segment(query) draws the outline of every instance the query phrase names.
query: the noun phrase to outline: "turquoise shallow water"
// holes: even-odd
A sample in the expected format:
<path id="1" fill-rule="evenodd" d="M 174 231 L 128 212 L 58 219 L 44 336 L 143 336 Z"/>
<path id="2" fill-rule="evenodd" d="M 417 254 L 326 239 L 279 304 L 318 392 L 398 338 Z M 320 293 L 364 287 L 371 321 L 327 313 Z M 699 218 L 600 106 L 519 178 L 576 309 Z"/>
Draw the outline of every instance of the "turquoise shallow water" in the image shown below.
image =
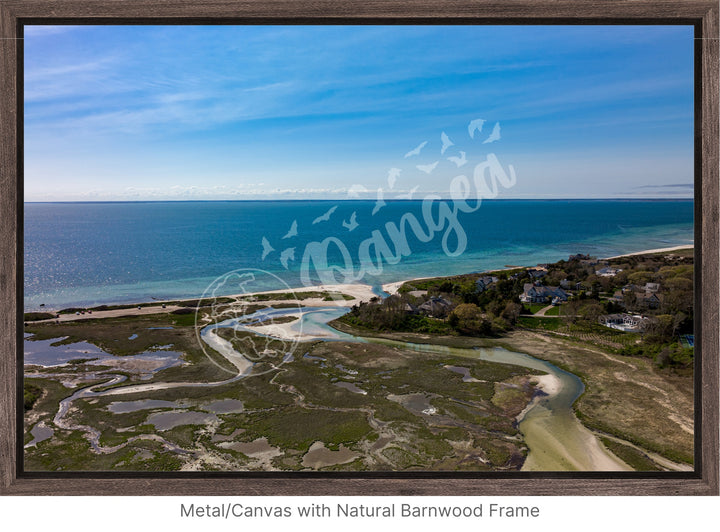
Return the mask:
<path id="1" fill-rule="evenodd" d="M 197 297 L 217 278 L 235 269 L 263 270 L 274 275 L 255 276 L 250 290 L 284 288 L 278 278 L 291 287 L 317 283 L 357 281 L 374 285 L 415 277 L 456 274 L 515 265 L 527 265 L 562 259 L 575 252 L 603 256 L 693 243 L 693 202 L 689 200 L 487 200 L 473 212 L 452 213 L 453 203 L 437 201 L 423 209 L 422 201 L 392 201 L 373 214 L 375 201 L 357 201 L 62 203 L 26 203 L 24 207 L 24 300 L 26 310 L 45 308 Z"/>

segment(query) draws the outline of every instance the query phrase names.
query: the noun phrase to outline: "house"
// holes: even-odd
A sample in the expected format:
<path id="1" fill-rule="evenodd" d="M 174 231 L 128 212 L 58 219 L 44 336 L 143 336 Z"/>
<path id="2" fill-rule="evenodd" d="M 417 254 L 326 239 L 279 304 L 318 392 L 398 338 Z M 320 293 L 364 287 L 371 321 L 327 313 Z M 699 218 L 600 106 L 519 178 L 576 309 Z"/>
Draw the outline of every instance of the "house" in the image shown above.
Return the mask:
<path id="1" fill-rule="evenodd" d="M 651 319 L 638 315 L 633 315 L 625 313 L 619 314 L 602 315 L 598 318 L 598 322 L 602 325 L 627 332 L 639 332 L 644 330 L 647 326 L 650 320 Z"/>
<path id="2" fill-rule="evenodd" d="M 409 303 L 406 303 L 403 308 L 404 311 L 409 313 L 412 314 L 417 314 L 418 312 L 418 307 Z"/>
<path id="3" fill-rule="evenodd" d="M 531 278 L 535 279 L 539 279 L 547 275 L 547 270 L 539 268 L 532 268 L 527 270 L 527 272 L 530 276 Z"/>
<path id="4" fill-rule="evenodd" d="M 651 309 L 656 309 L 660 307 L 663 301 L 663 294 L 647 291 L 634 285 L 627 285 L 621 289 L 615 292 L 610 300 L 620 304 L 627 308 L 629 307 L 643 307 Z"/>
<path id="5" fill-rule="evenodd" d="M 622 287 L 622 291 L 624 295 L 625 294 L 629 292 L 636 292 L 640 290 L 640 289 L 641 288 L 636 285 L 631 283 L 626 285 Z"/>
<path id="6" fill-rule="evenodd" d="M 595 271 L 596 275 L 603 277 L 611 277 L 615 276 L 618 272 L 622 271 L 621 269 L 617 269 L 610 267 L 605 267 Z"/>
<path id="7" fill-rule="evenodd" d="M 519 297 L 520 301 L 524 303 L 545 303 L 552 302 L 552 304 L 558 304 L 567 301 L 568 295 L 562 288 L 546 286 L 530 283 L 525 283 L 523 293 Z"/>
<path id="8" fill-rule="evenodd" d="M 564 279 L 560 281 L 560 287 L 564 289 L 565 290 L 569 290 L 571 286 L 569 281 L 566 279 Z"/>
<path id="9" fill-rule="evenodd" d="M 660 289 L 660 284 L 656 283 L 653 283 L 647 282 L 643 289 L 647 292 L 655 293 L 659 291 Z"/>
<path id="10" fill-rule="evenodd" d="M 492 284 L 497 282 L 499 278 L 492 276 L 481 276 L 476 282 L 476 292 L 481 293 L 488 289 Z"/>
<path id="11" fill-rule="evenodd" d="M 453 303 L 441 297 L 431 297 L 431 298 L 419 306 L 417 309 L 420 313 L 433 317 L 439 318 L 444 317 L 451 312 L 454 306 Z"/>
<path id="12" fill-rule="evenodd" d="M 660 294 L 648 293 L 643 294 L 638 294 L 638 302 L 650 309 L 655 309 L 659 307 L 662 302 L 662 297 Z"/>

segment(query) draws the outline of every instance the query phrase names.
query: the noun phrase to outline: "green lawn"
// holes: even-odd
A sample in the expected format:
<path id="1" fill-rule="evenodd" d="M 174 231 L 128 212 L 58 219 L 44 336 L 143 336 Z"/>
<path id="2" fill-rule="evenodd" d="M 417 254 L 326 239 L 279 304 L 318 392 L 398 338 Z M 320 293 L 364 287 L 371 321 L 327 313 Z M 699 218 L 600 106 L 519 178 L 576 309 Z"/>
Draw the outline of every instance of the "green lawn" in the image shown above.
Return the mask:
<path id="1" fill-rule="evenodd" d="M 539 318 L 523 316 L 519 316 L 518 323 L 522 326 L 529 328 L 557 331 L 560 326 L 561 322 L 559 318 Z"/>

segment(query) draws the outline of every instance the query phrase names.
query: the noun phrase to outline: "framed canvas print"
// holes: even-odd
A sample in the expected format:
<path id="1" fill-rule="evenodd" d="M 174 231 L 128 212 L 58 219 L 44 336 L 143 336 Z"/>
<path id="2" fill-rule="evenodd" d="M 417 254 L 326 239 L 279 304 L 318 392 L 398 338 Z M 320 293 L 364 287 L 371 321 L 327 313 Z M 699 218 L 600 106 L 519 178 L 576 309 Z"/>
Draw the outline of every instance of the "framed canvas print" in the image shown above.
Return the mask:
<path id="1" fill-rule="evenodd" d="M 302 494 L 615 494 L 717 494 L 718 438 L 718 165 L 717 6 L 710 2 L 533 3 L 453 2 L 308 3 L 66 2 L 2 2 L 2 203 L 3 207 L 2 452 L 3 493 L 86 494 Z"/>

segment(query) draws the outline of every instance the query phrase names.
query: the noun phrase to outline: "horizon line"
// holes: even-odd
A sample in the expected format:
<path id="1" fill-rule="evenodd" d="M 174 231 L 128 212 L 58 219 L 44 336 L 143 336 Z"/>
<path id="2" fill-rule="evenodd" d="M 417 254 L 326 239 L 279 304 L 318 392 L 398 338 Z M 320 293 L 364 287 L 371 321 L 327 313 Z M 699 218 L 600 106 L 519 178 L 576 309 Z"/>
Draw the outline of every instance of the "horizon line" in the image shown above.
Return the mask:
<path id="1" fill-rule="evenodd" d="M 119 200 L 39 200 L 23 201 L 23 204 L 44 204 L 95 203 L 208 203 L 231 202 L 235 203 L 250 202 L 376 202 L 376 199 L 368 198 L 301 198 L 297 199 L 283 198 L 276 199 L 171 199 L 149 200 L 131 200 L 127 199 Z M 480 198 L 479 201 L 694 201 L 695 197 L 629 197 L 585 198 L 581 197 L 571 198 Z M 385 203 L 412 202 L 423 202 L 424 198 L 416 199 L 385 199 Z M 441 201 L 453 201 L 453 198 L 446 198 L 442 197 L 434 199 Z M 467 201 L 475 201 L 475 198 L 467 198 Z"/>

